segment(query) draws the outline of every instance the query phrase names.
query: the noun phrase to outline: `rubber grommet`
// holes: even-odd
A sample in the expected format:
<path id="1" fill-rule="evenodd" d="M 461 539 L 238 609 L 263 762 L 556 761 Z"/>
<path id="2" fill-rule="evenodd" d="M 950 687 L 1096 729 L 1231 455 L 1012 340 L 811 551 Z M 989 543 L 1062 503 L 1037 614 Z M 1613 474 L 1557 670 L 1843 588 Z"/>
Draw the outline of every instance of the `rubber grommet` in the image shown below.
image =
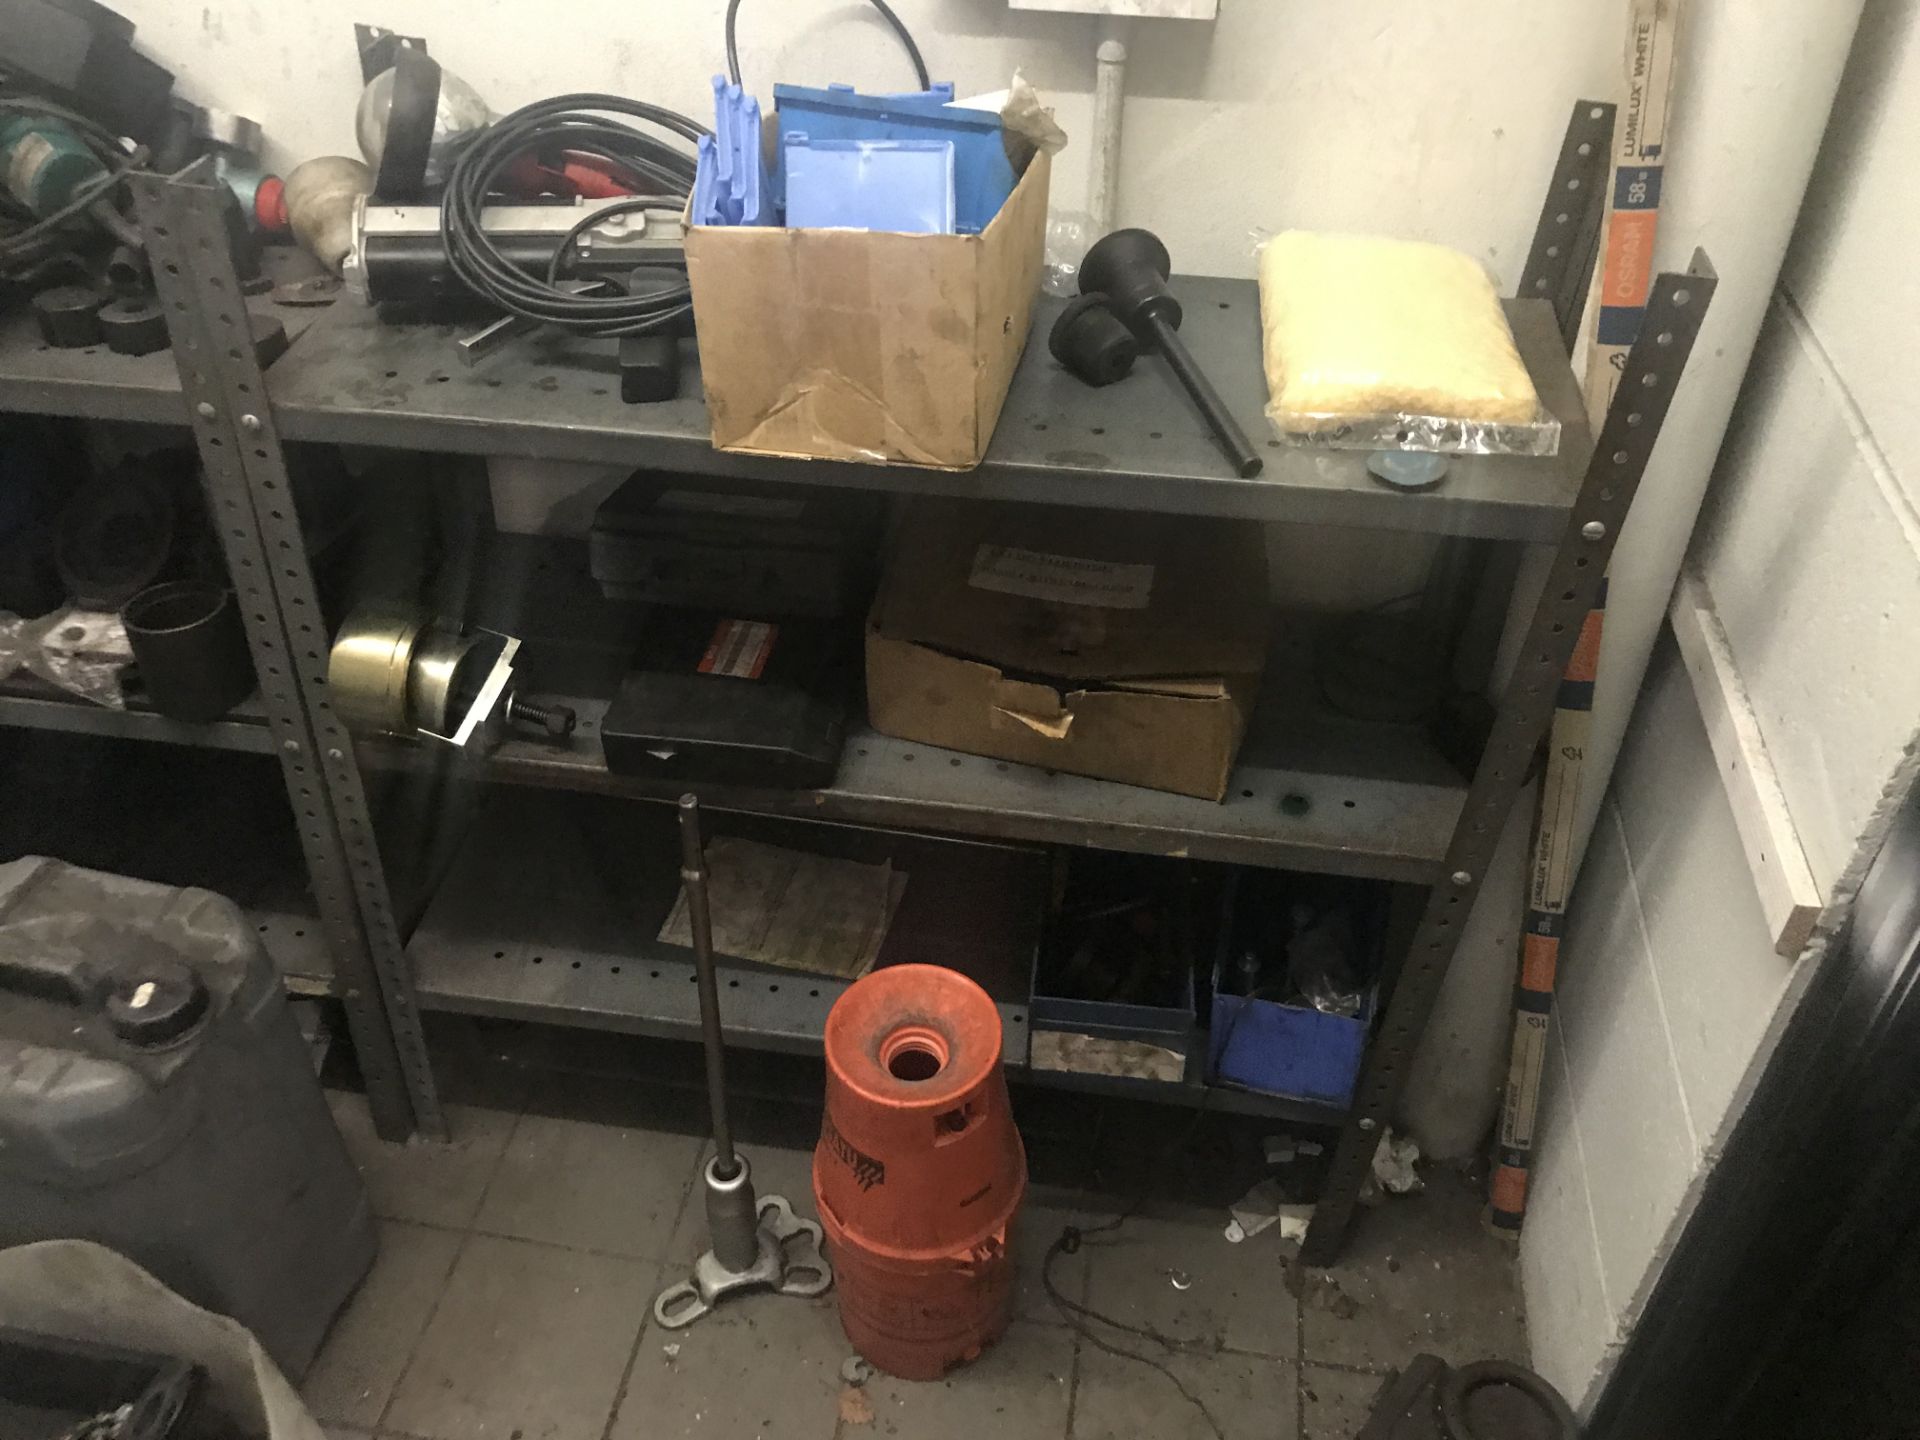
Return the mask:
<path id="1" fill-rule="evenodd" d="M 108 347 L 115 353 L 132 356 L 146 355 L 168 348 L 170 341 L 165 315 L 156 300 L 123 298 L 112 301 L 101 309 L 98 316 L 99 326 Z"/>
<path id="2" fill-rule="evenodd" d="M 1439 1379 L 1436 1398 L 1440 1417 L 1449 1440 L 1500 1440 L 1495 1436 L 1481 1436 L 1472 1426 L 1467 1410 L 1467 1399 L 1478 1389 L 1500 1387 L 1517 1391 L 1538 1407 L 1541 1417 L 1550 1426 L 1550 1433 L 1562 1440 L 1579 1440 L 1579 1425 L 1566 1401 L 1544 1378 L 1526 1367 L 1500 1361 L 1483 1361 L 1449 1369 Z"/>

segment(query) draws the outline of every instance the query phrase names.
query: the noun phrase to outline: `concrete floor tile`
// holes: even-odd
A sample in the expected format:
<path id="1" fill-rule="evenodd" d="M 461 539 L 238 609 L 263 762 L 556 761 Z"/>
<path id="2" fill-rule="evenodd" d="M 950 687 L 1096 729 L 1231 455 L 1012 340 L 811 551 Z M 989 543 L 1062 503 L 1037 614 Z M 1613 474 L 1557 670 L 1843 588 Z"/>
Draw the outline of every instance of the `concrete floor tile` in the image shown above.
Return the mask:
<path id="1" fill-rule="evenodd" d="M 1083 1342 L 1070 1440 L 1215 1440 L 1215 1432 L 1199 1409 L 1163 1373 L 1143 1363 L 1118 1357 Z M 1298 1435 L 1296 1373 L 1292 1362 L 1263 1356 L 1171 1354 L 1124 1336 L 1118 1339 L 1166 1364 L 1191 1393 L 1203 1401 L 1229 1440 L 1293 1440 Z"/>
<path id="2" fill-rule="evenodd" d="M 1292 1359 L 1296 1354 L 1299 1314 L 1297 1302 L 1287 1287 L 1281 1247 L 1271 1231 L 1235 1246 L 1223 1237 L 1224 1218 L 1197 1215 L 1187 1221 L 1133 1218 L 1110 1236 L 1091 1238 L 1084 1247 L 1089 1265 L 1088 1305 L 1121 1322 L 1153 1329 L 1184 1346 L 1238 1350 Z"/>
<path id="3" fill-rule="evenodd" d="M 457 1232 L 388 1221 L 381 1223 L 378 1255 L 373 1266 L 333 1324 L 321 1350 L 299 1387 L 310 1411 L 322 1421 L 370 1428 L 377 1422 L 445 1286 L 463 1237 Z"/>
<path id="4" fill-rule="evenodd" d="M 444 1109 L 451 1138 L 445 1143 L 417 1140 L 401 1143 L 383 1142 L 374 1132 L 365 1096 L 341 1091 L 326 1092 L 334 1119 L 368 1188 L 374 1212 L 381 1217 L 459 1229 L 470 1225 L 516 1118 L 510 1111 L 454 1105 Z"/>
<path id="5" fill-rule="evenodd" d="M 1021 1320 L 1057 1325 L 1067 1323 L 1048 1295 L 1042 1281 L 1042 1268 L 1048 1251 L 1066 1224 L 1083 1225 L 1088 1222 L 1085 1213 L 1029 1203 L 1023 1206 L 1014 1229 L 1013 1253 L 1016 1270 L 1015 1317 Z M 1087 1251 L 1083 1249 L 1073 1254 L 1061 1254 L 1054 1263 L 1053 1279 L 1065 1298 L 1085 1304 L 1087 1281 Z"/>
<path id="6" fill-rule="evenodd" d="M 528 1114 L 521 1116 L 474 1223 L 483 1232 L 651 1259 L 664 1255 L 692 1174 L 700 1143 L 692 1137 Z"/>
<path id="7" fill-rule="evenodd" d="M 1333 1370 L 1308 1364 L 1304 1369 L 1301 1382 L 1304 1402 L 1305 1424 L 1302 1440 L 1354 1440 L 1366 1423 L 1385 1380 L 1379 1376 L 1351 1371 Z"/>
<path id="8" fill-rule="evenodd" d="M 1481 1221 L 1482 1196 L 1454 1173 L 1437 1165 L 1426 1172 L 1427 1188 L 1422 1194 L 1396 1197 L 1359 1215 L 1341 1262 L 1324 1271 L 1307 1273 L 1301 1310 L 1305 1358 L 1384 1372 L 1401 1366 L 1422 1350 L 1456 1364 L 1491 1358 L 1527 1362 L 1527 1347 L 1513 1252 L 1486 1231 Z"/>
<path id="9" fill-rule="evenodd" d="M 651 1325 L 640 1344 L 620 1410 L 608 1440 L 669 1440 L 673 1437 L 711 1436 L 728 1440 L 832 1440 L 837 1422 L 841 1364 L 850 1353 L 832 1297 L 812 1300 L 763 1295 L 739 1297 L 686 1329 L 671 1331 Z"/>
<path id="10" fill-rule="evenodd" d="M 937 1382 L 912 1382 L 877 1374 L 865 1388 L 875 1417 L 871 1428 L 847 1427 L 846 1436 L 899 1437 L 903 1440 L 1060 1440 L 1066 1434 L 1075 1336 L 1064 1328 L 1015 1323 L 995 1346 L 977 1360 Z"/>
<path id="11" fill-rule="evenodd" d="M 583 1253 L 517 1240 L 475 1235 L 468 1240 L 439 1305 L 381 1422 L 381 1429 L 441 1440 L 599 1440 L 613 1411 L 623 1375 L 653 1298 L 657 1267 L 651 1263 Z"/>

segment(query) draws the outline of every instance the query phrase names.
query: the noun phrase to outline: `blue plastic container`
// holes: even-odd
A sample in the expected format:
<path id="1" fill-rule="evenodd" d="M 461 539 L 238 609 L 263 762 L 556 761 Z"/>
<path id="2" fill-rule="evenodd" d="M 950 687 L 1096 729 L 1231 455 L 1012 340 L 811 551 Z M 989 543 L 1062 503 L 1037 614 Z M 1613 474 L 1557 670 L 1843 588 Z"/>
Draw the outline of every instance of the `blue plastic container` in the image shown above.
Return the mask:
<path id="1" fill-rule="evenodd" d="M 977 234 L 993 220 L 1015 186 L 1016 178 L 1005 148 L 1003 123 L 997 114 L 951 107 L 939 97 L 952 95 L 950 84 L 923 94 L 904 96 L 867 96 L 839 84 L 825 89 L 775 85 L 775 100 L 783 151 L 788 134 L 803 133 L 813 145 L 832 140 L 951 141 L 954 150 L 955 232 Z"/>
<path id="2" fill-rule="evenodd" d="M 1265 1093 L 1342 1105 L 1352 1101 L 1377 1003 L 1377 989 L 1368 989 L 1357 1016 L 1334 1015 L 1308 1005 L 1294 1005 L 1225 992 L 1226 963 L 1243 922 L 1239 906 L 1276 904 L 1273 893 L 1248 894 L 1247 872 L 1237 870 L 1228 880 L 1224 921 L 1214 971 L 1208 1037 L 1210 1079 Z M 1367 926 L 1358 943 L 1377 951 L 1380 940 L 1376 926 Z M 1278 881 L 1281 877 L 1262 873 L 1258 881 Z"/>
<path id="3" fill-rule="evenodd" d="M 1374 995 L 1368 996 L 1358 1017 L 1335 1016 L 1315 1009 L 1221 993 L 1217 989 L 1212 1002 L 1209 1040 L 1211 1072 L 1215 1081 L 1239 1085 L 1255 1091 L 1343 1105 L 1351 1100 L 1360 1070 L 1373 1011 Z"/>
<path id="4" fill-rule="evenodd" d="M 955 226 L 955 157 L 950 141 L 812 140 L 808 135 L 789 132 L 783 137 L 788 226 L 807 228 L 845 228 L 902 233 L 952 234 Z"/>
<path id="5" fill-rule="evenodd" d="M 715 133 L 701 136 L 697 143 L 697 168 L 690 212 L 696 225 L 771 225 L 776 220 L 774 188 L 763 156 L 760 103 L 720 75 L 712 80 L 715 102 Z"/>

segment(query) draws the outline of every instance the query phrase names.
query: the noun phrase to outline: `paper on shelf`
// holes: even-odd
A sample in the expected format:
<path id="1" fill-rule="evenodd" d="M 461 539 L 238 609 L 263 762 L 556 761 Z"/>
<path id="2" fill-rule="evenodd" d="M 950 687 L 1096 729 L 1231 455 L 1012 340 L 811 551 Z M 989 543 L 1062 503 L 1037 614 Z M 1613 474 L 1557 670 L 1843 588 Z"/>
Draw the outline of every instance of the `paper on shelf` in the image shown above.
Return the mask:
<path id="1" fill-rule="evenodd" d="M 845 979 L 858 978 L 873 967 L 909 878 L 886 863 L 872 864 L 820 856 L 734 837 L 717 837 L 706 846 L 714 948 L 718 954 L 787 969 Z M 692 945 L 684 886 L 657 937 L 661 943 L 684 947 Z"/>

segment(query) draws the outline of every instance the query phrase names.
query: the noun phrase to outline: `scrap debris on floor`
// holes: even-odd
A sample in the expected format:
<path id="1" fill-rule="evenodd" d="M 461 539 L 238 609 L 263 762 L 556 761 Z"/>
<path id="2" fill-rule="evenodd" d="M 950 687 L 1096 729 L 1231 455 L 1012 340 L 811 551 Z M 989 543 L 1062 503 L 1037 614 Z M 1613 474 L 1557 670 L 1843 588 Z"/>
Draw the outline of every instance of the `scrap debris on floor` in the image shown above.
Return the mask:
<path id="1" fill-rule="evenodd" d="M 1164 1138 L 1100 1126 L 1088 1101 L 1019 1107 L 1036 1178 L 1016 1234 L 1017 1316 L 1007 1336 L 978 1361 L 931 1385 L 900 1381 L 857 1362 L 840 1328 L 834 1301 L 750 1295 L 682 1331 L 662 1331 L 649 1319 L 654 1292 L 705 1244 L 694 1179 L 706 1151 L 701 1110 L 675 1093 L 620 1077 L 499 1066 L 471 1104 L 449 1106 L 452 1143 L 395 1147 L 376 1140 L 361 1096 L 330 1091 L 334 1112 L 366 1176 L 382 1228 L 382 1253 L 301 1388 L 330 1435 L 466 1440 L 635 1440 L 689 1436 L 974 1440 L 985 1425 L 1009 1440 L 1213 1440 L 1214 1429 L 1174 1382 L 1201 1398 L 1228 1440 L 1341 1440 L 1359 1433 L 1384 1376 L 1424 1350 L 1452 1361 L 1525 1357 L 1525 1336 L 1509 1252 L 1482 1229 L 1478 1194 L 1444 1167 L 1424 1167 L 1424 1191 L 1388 1197 L 1366 1216 L 1341 1264 L 1318 1272 L 1291 1263 L 1289 1171 L 1317 1142 L 1276 1134 L 1265 1138 L 1275 1216 L 1234 1243 L 1223 1232 L 1223 1204 L 1152 1197 L 1134 1217 L 1057 1258 L 1051 1274 L 1063 1298 L 1102 1316 L 1075 1327 L 1042 1287 L 1041 1261 L 1066 1224 L 1092 1230 L 1131 1203 L 1158 1169 L 1195 1179 L 1213 1156 L 1167 1165 Z M 811 1214 L 809 1128 L 818 1118 L 797 1105 L 756 1106 L 740 1128 L 762 1194 L 780 1193 Z M 1229 1196 L 1250 1177 L 1223 1173 L 1212 1188 Z M 1168 1373 L 1110 1352 L 1144 1351 Z"/>

